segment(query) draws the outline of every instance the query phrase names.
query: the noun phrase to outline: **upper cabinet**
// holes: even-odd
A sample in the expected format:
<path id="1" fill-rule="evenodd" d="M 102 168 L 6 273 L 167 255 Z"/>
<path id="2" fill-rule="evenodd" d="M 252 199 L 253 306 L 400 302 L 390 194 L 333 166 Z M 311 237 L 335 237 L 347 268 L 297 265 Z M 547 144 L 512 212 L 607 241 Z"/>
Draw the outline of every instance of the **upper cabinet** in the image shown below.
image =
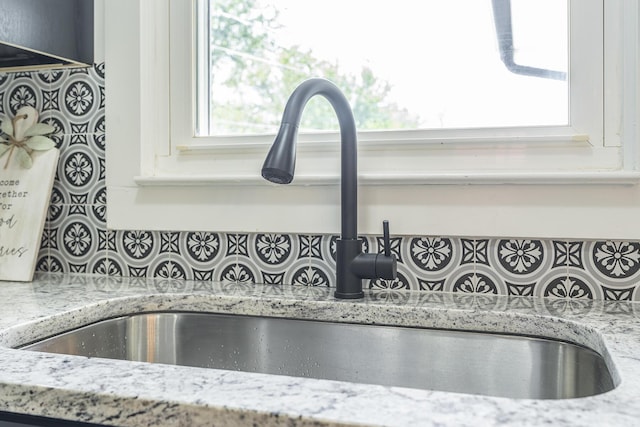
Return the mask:
<path id="1" fill-rule="evenodd" d="M 27 70 L 32 69 L 90 65 L 94 60 L 94 0 L 0 0 L 0 71 Z"/>

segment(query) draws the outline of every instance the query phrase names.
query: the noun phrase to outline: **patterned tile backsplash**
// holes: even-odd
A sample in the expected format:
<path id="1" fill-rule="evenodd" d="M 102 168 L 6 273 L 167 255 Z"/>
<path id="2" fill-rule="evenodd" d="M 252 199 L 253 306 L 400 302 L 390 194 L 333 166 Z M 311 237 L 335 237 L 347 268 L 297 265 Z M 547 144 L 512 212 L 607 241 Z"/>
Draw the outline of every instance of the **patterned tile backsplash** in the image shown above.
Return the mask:
<path id="1" fill-rule="evenodd" d="M 239 234 L 200 232 L 125 230 L 109 230 L 106 225 L 105 148 L 105 67 L 102 63 L 88 69 L 62 70 L 0 74 L 0 115 L 13 115 L 20 106 L 31 105 L 41 112 L 41 120 L 56 127 L 55 140 L 61 155 L 37 267 L 38 271 L 69 272 L 115 276 L 153 277 L 249 283 L 288 284 L 311 286 L 334 286 L 336 235 Z M 365 282 L 366 287 L 378 289 L 407 289 L 431 292 L 540 296 L 571 299 L 640 300 L 640 242 L 624 241 L 576 241 L 460 238 L 417 236 L 393 236 L 390 250 L 398 257 L 398 279 L 393 281 L 377 280 Z M 364 236 L 364 249 L 371 252 L 384 250 L 381 236 Z"/>

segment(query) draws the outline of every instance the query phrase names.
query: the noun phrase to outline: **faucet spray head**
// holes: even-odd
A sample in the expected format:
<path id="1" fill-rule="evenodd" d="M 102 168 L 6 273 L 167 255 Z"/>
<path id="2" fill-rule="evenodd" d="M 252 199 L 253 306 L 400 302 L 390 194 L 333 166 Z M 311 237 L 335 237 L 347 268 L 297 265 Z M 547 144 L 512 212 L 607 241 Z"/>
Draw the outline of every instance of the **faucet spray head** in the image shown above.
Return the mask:
<path id="1" fill-rule="evenodd" d="M 297 126 L 293 124 L 283 122 L 264 162 L 261 173 L 263 178 L 278 184 L 288 184 L 292 182 L 294 176 L 296 157 Z"/>

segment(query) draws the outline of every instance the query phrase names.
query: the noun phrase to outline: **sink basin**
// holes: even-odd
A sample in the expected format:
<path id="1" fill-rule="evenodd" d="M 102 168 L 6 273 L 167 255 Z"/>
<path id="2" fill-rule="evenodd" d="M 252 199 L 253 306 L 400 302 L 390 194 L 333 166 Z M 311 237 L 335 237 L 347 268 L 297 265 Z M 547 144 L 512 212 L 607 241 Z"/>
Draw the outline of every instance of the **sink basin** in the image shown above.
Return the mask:
<path id="1" fill-rule="evenodd" d="M 603 358 L 596 352 L 575 344 L 539 338 L 471 332 L 352 324 L 206 313 L 161 312 L 137 314 L 101 321 L 22 347 L 26 350 L 95 357 L 293 376 L 516 398 L 555 399 L 591 396 L 613 390 L 615 384 Z"/>

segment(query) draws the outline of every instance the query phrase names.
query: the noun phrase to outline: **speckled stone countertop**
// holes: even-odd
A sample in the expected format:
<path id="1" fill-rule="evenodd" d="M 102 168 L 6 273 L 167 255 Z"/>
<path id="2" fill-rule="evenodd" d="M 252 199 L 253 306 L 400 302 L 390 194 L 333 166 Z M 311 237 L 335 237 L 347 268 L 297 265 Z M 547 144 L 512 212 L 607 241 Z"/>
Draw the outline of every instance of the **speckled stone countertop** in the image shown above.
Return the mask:
<path id="1" fill-rule="evenodd" d="M 282 425 L 295 426 L 328 425 L 479 426 L 525 426 L 542 425 L 565 426 L 625 426 L 640 425 L 640 305 L 623 302 L 603 302 L 411 292 L 372 291 L 361 301 L 334 301 L 330 289 L 148 280 L 40 274 L 33 283 L 0 283 L 0 411 L 19 413 L 119 426 Z M 94 321 L 123 314 L 160 310 L 200 311 L 445 328 L 540 335 L 572 341 L 595 349 L 604 355 L 620 385 L 610 392 L 587 398 L 552 400 L 512 399 L 281 376 L 51 354 L 11 349 L 20 345 Z"/>

